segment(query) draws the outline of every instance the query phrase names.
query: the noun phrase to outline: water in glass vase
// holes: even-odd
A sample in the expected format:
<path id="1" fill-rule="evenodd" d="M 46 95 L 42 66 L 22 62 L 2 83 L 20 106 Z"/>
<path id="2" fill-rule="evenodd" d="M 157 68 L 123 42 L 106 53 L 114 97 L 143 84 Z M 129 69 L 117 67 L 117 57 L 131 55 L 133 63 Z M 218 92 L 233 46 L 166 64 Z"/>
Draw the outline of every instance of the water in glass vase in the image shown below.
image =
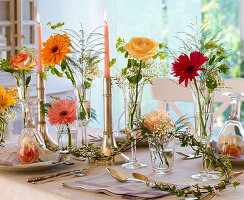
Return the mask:
<path id="1" fill-rule="evenodd" d="M 173 165 L 174 159 L 174 149 L 172 148 L 166 148 L 163 150 L 159 151 L 158 149 L 151 147 L 149 148 L 150 152 L 152 167 L 153 172 L 154 172 L 157 174 L 167 174 L 171 172 L 172 172 Z M 166 163 L 165 161 L 166 159 Z"/>
<path id="2" fill-rule="evenodd" d="M 69 149 L 72 149 L 77 147 L 77 138 L 78 132 L 74 127 L 69 124 L 69 130 L 68 132 L 67 125 L 63 125 L 59 126 L 56 127 L 57 131 L 57 136 L 59 149 L 60 149 L 62 153 L 66 153 L 69 152 Z"/>

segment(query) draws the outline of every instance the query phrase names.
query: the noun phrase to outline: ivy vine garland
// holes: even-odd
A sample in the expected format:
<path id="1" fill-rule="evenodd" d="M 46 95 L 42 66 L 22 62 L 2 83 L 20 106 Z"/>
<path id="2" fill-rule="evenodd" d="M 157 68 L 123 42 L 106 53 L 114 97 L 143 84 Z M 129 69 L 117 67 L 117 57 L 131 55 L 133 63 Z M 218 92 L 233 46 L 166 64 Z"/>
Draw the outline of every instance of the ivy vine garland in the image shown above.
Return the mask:
<path id="1" fill-rule="evenodd" d="M 170 134 L 179 140 L 181 147 L 186 147 L 190 146 L 195 152 L 196 157 L 201 153 L 205 153 L 205 160 L 207 168 L 211 167 L 219 171 L 221 175 L 220 182 L 213 186 L 209 185 L 205 185 L 201 186 L 197 184 L 195 184 L 184 189 L 177 188 L 177 185 L 171 185 L 160 182 L 154 182 L 153 187 L 164 191 L 168 191 L 178 196 L 184 196 L 193 195 L 196 197 L 200 197 L 207 194 L 212 193 L 220 192 L 224 190 L 227 186 L 232 184 L 235 188 L 241 183 L 237 181 L 232 181 L 233 175 L 231 171 L 232 166 L 227 156 L 222 155 L 216 156 L 212 147 L 206 147 L 201 143 L 196 140 L 193 135 L 186 131 L 182 132 L 176 131 L 168 134 Z M 106 156 L 100 152 L 100 149 L 95 147 L 93 143 L 89 143 L 87 146 L 77 149 L 71 149 L 69 153 L 77 157 L 82 157 L 92 159 L 96 162 L 101 162 L 112 161 L 115 156 L 126 151 L 131 148 L 131 143 L 135 141 L 140 142 L 144 140 L 148 136 L 146 134 L 150 132 L 142 123 L 138 129 L 141 133 L 140 137 L 135 139 L 127 136 L 126 140 L 120 143 L 119 147 L 113 148 L 113 152 L 108 156 Z M 59 150 L 57 149 L 49 149 L 52 150 Z M 149 186 L 149 183 L 146 184 Z"/>

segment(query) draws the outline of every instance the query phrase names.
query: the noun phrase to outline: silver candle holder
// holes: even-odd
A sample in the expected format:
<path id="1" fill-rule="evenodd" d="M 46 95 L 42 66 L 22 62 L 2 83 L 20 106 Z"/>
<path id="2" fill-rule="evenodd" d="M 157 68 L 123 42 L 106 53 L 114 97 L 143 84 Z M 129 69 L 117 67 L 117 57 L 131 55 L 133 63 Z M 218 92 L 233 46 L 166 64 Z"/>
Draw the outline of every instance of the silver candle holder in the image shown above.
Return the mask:
<path id="1" fill-rule="evenodd" d="M 102 144 L 101 151 L 105 156 L 109 156 L 113 151 L 113 148 L 118 146 L 117 145 L 114 137 L 113 130 L 112 111 L 112 82 L 111 77 L 104 77 L 103 80 L 103 98 L 104 118 L 104 126 L 103 139 Z M 129 158 L 122 153 L 121 153 L 117 155 L 110 161 L 106 162 L 106 164 L 121 164 L 129 161 Z"/>
<path id="2" fill-rule="evenodd" d="M 58 146 L 56 142 L 49 136 L 47 126 L 45 114 L 41 112 L 41 102 L 46 103 L 45 81 L 42 76 L 42 74 L 37 72 L 36 80 L 37 82 L 37 89 L 36 87 L 37 93 L 37 98 L 39 101 L 37 105 L 37 128 L 43 136 L 45 142 L 47 146 L 49 146 L 52 148 L 57 148 Z"/>

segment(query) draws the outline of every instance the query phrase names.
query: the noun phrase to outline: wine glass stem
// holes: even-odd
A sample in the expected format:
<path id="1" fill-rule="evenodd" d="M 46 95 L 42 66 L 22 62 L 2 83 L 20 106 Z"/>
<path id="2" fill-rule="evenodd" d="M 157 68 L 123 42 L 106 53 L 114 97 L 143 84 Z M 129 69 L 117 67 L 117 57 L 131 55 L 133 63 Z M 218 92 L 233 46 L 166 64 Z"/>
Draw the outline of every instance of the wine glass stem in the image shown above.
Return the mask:
<path id="1" fill-rule="evenodd" d="M 82 146 L 87 146 L 87 142 L 86 131 L 86 125 L 82 125 Z"/>
<path id="2" fill-rule="evenodd" d="M 131 143 L 131 156 L 132 160 L 130 161 L 135 162 L 137 161 L 136 158 L 136 139 L 135 141 Z"/>
<path id="3" fill-rule="evenodd" d="M 205 155 L 203 153 L 202 158 L 202 173 L 207 173 L 206 168 L 205 159 Z"/>
<path id="4" fill-rule="evenodd" d="M 208 174 L 208 170 L 206 168 L 205 153 L 203 151 L 202 153 L 202 173 L 204 174 Z M 204 145 L 207 146 L 207 144 Z"/>

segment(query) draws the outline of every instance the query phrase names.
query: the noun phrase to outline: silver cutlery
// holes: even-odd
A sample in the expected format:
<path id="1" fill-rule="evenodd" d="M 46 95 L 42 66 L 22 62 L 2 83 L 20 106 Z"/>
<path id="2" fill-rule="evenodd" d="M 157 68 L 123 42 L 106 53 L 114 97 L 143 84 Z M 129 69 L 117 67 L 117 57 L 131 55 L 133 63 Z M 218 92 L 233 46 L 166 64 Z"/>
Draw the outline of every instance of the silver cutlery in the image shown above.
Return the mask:
<path id="1" fill-rule="evenodd" d="M 106 168 L 107 172 L 114 178 L 120 182 L 134 181 L 146 183 L 146 181 L 138 179 L 129 178 L 125 175 L 111 168 Z"/>
<path id="2" fill-rule="evenodd" d="M 72 173 L 71 175 L 75 175 L 76 176 L 81 177 L 85 176 L 89 174 L 97 167 L 97 163 L 94 163 L 92 166 L 85 170 L 81 172 L 76 172 Z M 54 177 L 39 181 L 33 182 L 31 183 L 36 184 L 42 184 L 56 180 L 57 180 L 57 178 L 65 177 L 70 175 L 70 174 L 64 174 L 57 177 Z"/>
<path id="3" fill-rule="evenodd" d="M 28 181 L 26 182 L 33 183 L 44 180 L 52 178 L 61 176 L 66 175 L 72 175 L 76 173 L 80 173 L 84 171 L 85 170 L 87 169 L 75 169 L 77 170 L 72 170 L 63 172 L 59 172 L 50 174 L 37 177 L 33 177 L 26 180 Z"/>
<path id="4" fill-rule="evenodd" d="M 139 180 L 141 180 L 147 182 L 152 181 L 153 182 L 157 182 L 152 180 L 151 180 L 146 176 L 139 173 L 132 173 L 133 177 Z M 173 184 L 169 184 L 164 182 L 161 182 L 166 185 L 175 186 Z"/>
<path id="5" fill-rule="evenodd" d="M 184 160 L 193 159 L 200 158 L 203 156 L 201 154 L 197 156 L 196 156 L 193 154 L 187 154 L 180 152 L 175 152 L 179 155 L 184 156 L 183 160 L 184 158 Z"/>
<path id="6" fill-rule="evenodd" d="M 88 173 L 95 168 L 93 167 L 98 165 L 96 163 L 94 164 L 89 168 L 87 169 L 79 169 L 73 170 L 62 172 L 53 173 L 37 177 L 34 177 L 27 179 L 27 182 L 34 183 L 40 181 L 45 180 L 56 177 L 76 174 L 83 173 L 85 173 L 82 171 L 88 171 Z"/>
<path id="7" fill-rule="evenodd" d="M 97 166 L 99 164 L 95 163 L 93 165 L 83 172 L 81 173 L 75 173 L 75 177 L 76 176 L 82 177 L 87 175 L 93 171 Z"/>

